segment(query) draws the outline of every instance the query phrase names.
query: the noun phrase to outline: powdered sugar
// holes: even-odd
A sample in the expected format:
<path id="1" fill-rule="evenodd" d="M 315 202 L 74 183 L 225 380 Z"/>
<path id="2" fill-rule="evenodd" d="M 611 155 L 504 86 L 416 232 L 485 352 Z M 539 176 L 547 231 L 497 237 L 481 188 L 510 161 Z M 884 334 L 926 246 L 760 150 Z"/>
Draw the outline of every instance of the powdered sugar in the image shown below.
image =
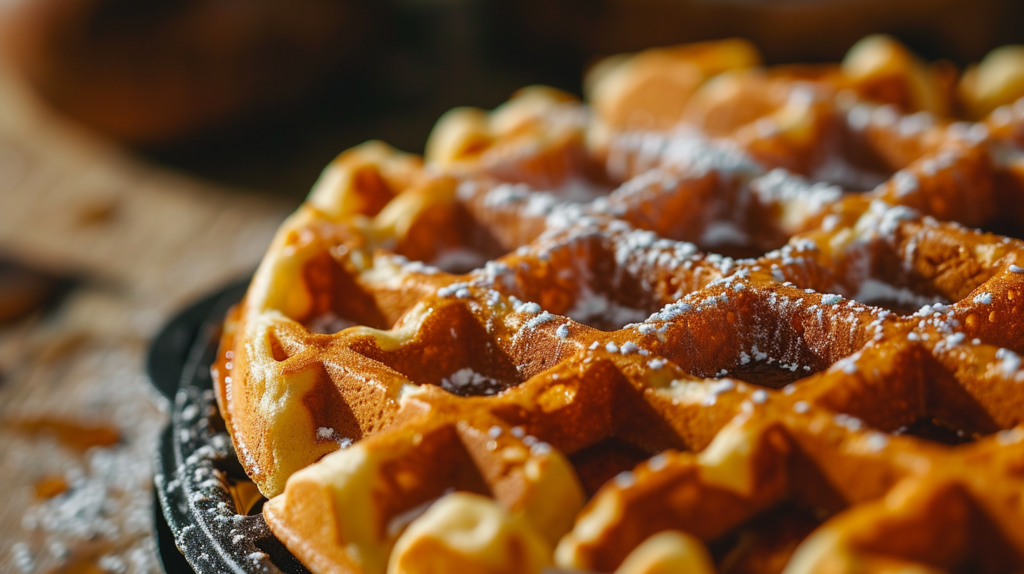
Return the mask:
<path id="1" fill-rule="evenodd" d="M 893 191 L 899 198 L 910 194 L 918 190 L 920 185 L 916 176 L 912 173 L 906 170 L 902 170 L 895 173 L 892 179 Z"/>
<path id="2" fill-rule="evenodd" d="M 921 295 L 905 287 L 898 287 L 877 279 L 868 277 L 860 282 L 857 293 L 851 298 L 855 300 L 866 304 L 889 303 L 907 307 L 920 307 L 935 304 L 941 305 L 945 302 L 939 297 Z"/>
<path id="3" fill-rule="evenodd" d="M 1018 354 L 1009 349 L 1001 348 L 996 351 L 995 356 L 999 362 L 998 365 L 1000 372 L 1006 377 L 1015 377 L 1021 375 L 1022 358 Z"/>
<path id="4" fill-rule="evenodd" d="M 608 326 L 614 328 L 645 319 L 646 315 L 644 311 L 626 306 L 619 303 L 605 294 L 589 291 L 585 291 L 578 296 L 574 305 L 566 312 L 567 316 L 581 323 L 596 326 Z"/>
<path id="5" fill-rule="evenodd" d="M 492 395 L 498 393 L 506 387 L 504 383 L 475 371 L 469 367 L 461 369 L 441 380 L 440 387 L 454 394 L 465 396 Z"/>
<path id="6" fill-rule="evenodd" d="M 306 326 L 311 332 L 323 334 L 332 334 L 357 325 L 357 323 L 339 316 L 332 312 L 328 311 L 313 318 Z"/>

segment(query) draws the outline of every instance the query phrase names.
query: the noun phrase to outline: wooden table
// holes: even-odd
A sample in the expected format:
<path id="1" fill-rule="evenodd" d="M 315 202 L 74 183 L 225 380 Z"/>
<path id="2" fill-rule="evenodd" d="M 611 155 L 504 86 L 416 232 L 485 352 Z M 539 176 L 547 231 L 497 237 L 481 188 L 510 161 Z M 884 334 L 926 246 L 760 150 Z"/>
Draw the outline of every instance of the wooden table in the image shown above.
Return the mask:
<path id="1" fill-rule="evenodd" d="M 0 474 L 5 496 L 0 505 L 0 572 L 159 572 L 151 534 L 151 462 L 158 434 L 167 418 L 167 403 L 149 387 L 141 366 L 149 338 L 174 311 L 194 298 L 252 269 L 261 257 L 275 229 L 290 208 L 284 201 L 248 191 L 225 189 L 148 165 L 78 131 L 40 109 L 8 75 L 0 73 L 0 254 L 76 280 L 75 286 L 55 309 L 0 327 Z"/>

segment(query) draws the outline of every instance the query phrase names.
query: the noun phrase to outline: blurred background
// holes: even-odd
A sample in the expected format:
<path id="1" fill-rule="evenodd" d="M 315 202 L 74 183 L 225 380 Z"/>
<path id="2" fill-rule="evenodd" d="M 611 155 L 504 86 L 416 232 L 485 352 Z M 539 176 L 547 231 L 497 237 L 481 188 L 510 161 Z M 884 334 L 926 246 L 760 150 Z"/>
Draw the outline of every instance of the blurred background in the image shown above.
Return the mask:
<path id="1" fill-rule="evenodd" d="M 1024 44 L 1024 2 L 1003 0 L 0 0 L 0 480 L 9 494 L 0 501 L 0 572 L 159 572 L 152 536 L 151 457 L 168 405 L 149 388 L 141 370 L 148 342 L 163 322 L 188 301 L 254 269 L 279 222 L 301 201 L 323 168 L 340 151 L 369 139 L 382 139 L 403 150 L 420 153 L 436 118 L 454 106 L 495 107 L 521 86 L 544 83 L 580 95 L 583 70 L 601 56 L 679 43 L 739 36 L 754 41 L 769 63 L 838 61 L 855 41 L 870 33 L 890 33 L 926 60 L 944 60 L 961 68 L 1002 44 Z"/>
<path id="2" fill-rule="evenodd" d="M 1008 0 L 401 0 L 14 0 L 4 20 L 2 49 L 14 70 L 52 110 L 157 162 L 214 179 L 302 197 L 320 170 L 338 151 L 371 138 L 380 138 L 408 151 L 420 152 L 431 125 L 440 114 L 456 105 L 495 106 L 521 86 L 540 82 L 579 94 L 582 70 L 595 57 L 663 45 L 735 36 L 748 38 L 761 48 L 768 63 L 837 61 L 857 39 L 876 31 L 892 34 L 926 59 L 947 59 L 960 66 L 979 59 L 993 47 L 1024 41 L 1024 4 Z"/>

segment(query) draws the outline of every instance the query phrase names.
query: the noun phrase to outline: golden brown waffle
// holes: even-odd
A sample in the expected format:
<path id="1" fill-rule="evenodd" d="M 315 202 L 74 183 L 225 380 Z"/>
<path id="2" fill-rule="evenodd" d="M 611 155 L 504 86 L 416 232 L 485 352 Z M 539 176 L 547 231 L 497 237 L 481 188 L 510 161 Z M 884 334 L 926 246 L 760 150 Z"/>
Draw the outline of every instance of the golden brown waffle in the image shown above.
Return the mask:
<path id="1" fill-rule="evenodd" d="M 229 316 L 215 373 L 221 409 L 241 460 L 268 500 L 263 511 L 272 530 L 312 572 L 539 572 L 546 567 L 597 572 L 1007 572 L 1024 569 L 1024 315 L 1024 242 L 960 225 L 1020 228 L 1024 203 L 1024 102 L 962 94 L 1012 93 L 1017 80 L 979 68 L 959 85 L 943 66 L 926 66 L 887 38 L 866 38 L 840 66 L 761 69 L 751 46 L 732 40 L 606 61 L 587 78 L 594 111 L 556 90 L 531 87 L 491 113 L 455 109 L 438 122 L 424 162 L 373 142 L 348 151 L 328 167 L 309 199 L 280 229 L 243 302 Z M 994 109 L 981 123 L 956 122 L 947 114 L 976 105 Z"/>

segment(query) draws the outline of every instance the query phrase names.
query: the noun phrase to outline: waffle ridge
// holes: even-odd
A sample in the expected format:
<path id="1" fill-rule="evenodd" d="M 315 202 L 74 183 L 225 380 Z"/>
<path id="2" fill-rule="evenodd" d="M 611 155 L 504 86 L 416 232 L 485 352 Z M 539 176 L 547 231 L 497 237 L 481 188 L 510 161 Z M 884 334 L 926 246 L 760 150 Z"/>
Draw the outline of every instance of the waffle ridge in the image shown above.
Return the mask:
<path id="1" fill-rule="evenodd" d="M 594 108 L 549 88 L 527 88 L 494 112 L 456 109 L 438 121 L 424 161 L 373 141 L 343 153 L 324 173 L 305 204 L 282 225 L 243 302 L 228 315 L 214 376 L 218 402 L 245 470 L 269 499 L 263 510 L 270 528 L 312 572 L 538 572 L 547 567 L 590 572 L 766 572 L 1013 571 L 1024 567 L 1024 329 L 1024 242 L 970 227 L 1024 222 L 1024 103 L 977 101 L 987 114 L 976 123 L 953 119 L 941 75 L 890 40 L 871 38 L 856 46 L 841 67 L 761 69 L 754 49 L 739 40 L 613 62 L 587 77 Z M 658 73 L 670 105 L 628 96 Z M 867 49 L 887 57 L 875 71 L 858 64 Z"/>

